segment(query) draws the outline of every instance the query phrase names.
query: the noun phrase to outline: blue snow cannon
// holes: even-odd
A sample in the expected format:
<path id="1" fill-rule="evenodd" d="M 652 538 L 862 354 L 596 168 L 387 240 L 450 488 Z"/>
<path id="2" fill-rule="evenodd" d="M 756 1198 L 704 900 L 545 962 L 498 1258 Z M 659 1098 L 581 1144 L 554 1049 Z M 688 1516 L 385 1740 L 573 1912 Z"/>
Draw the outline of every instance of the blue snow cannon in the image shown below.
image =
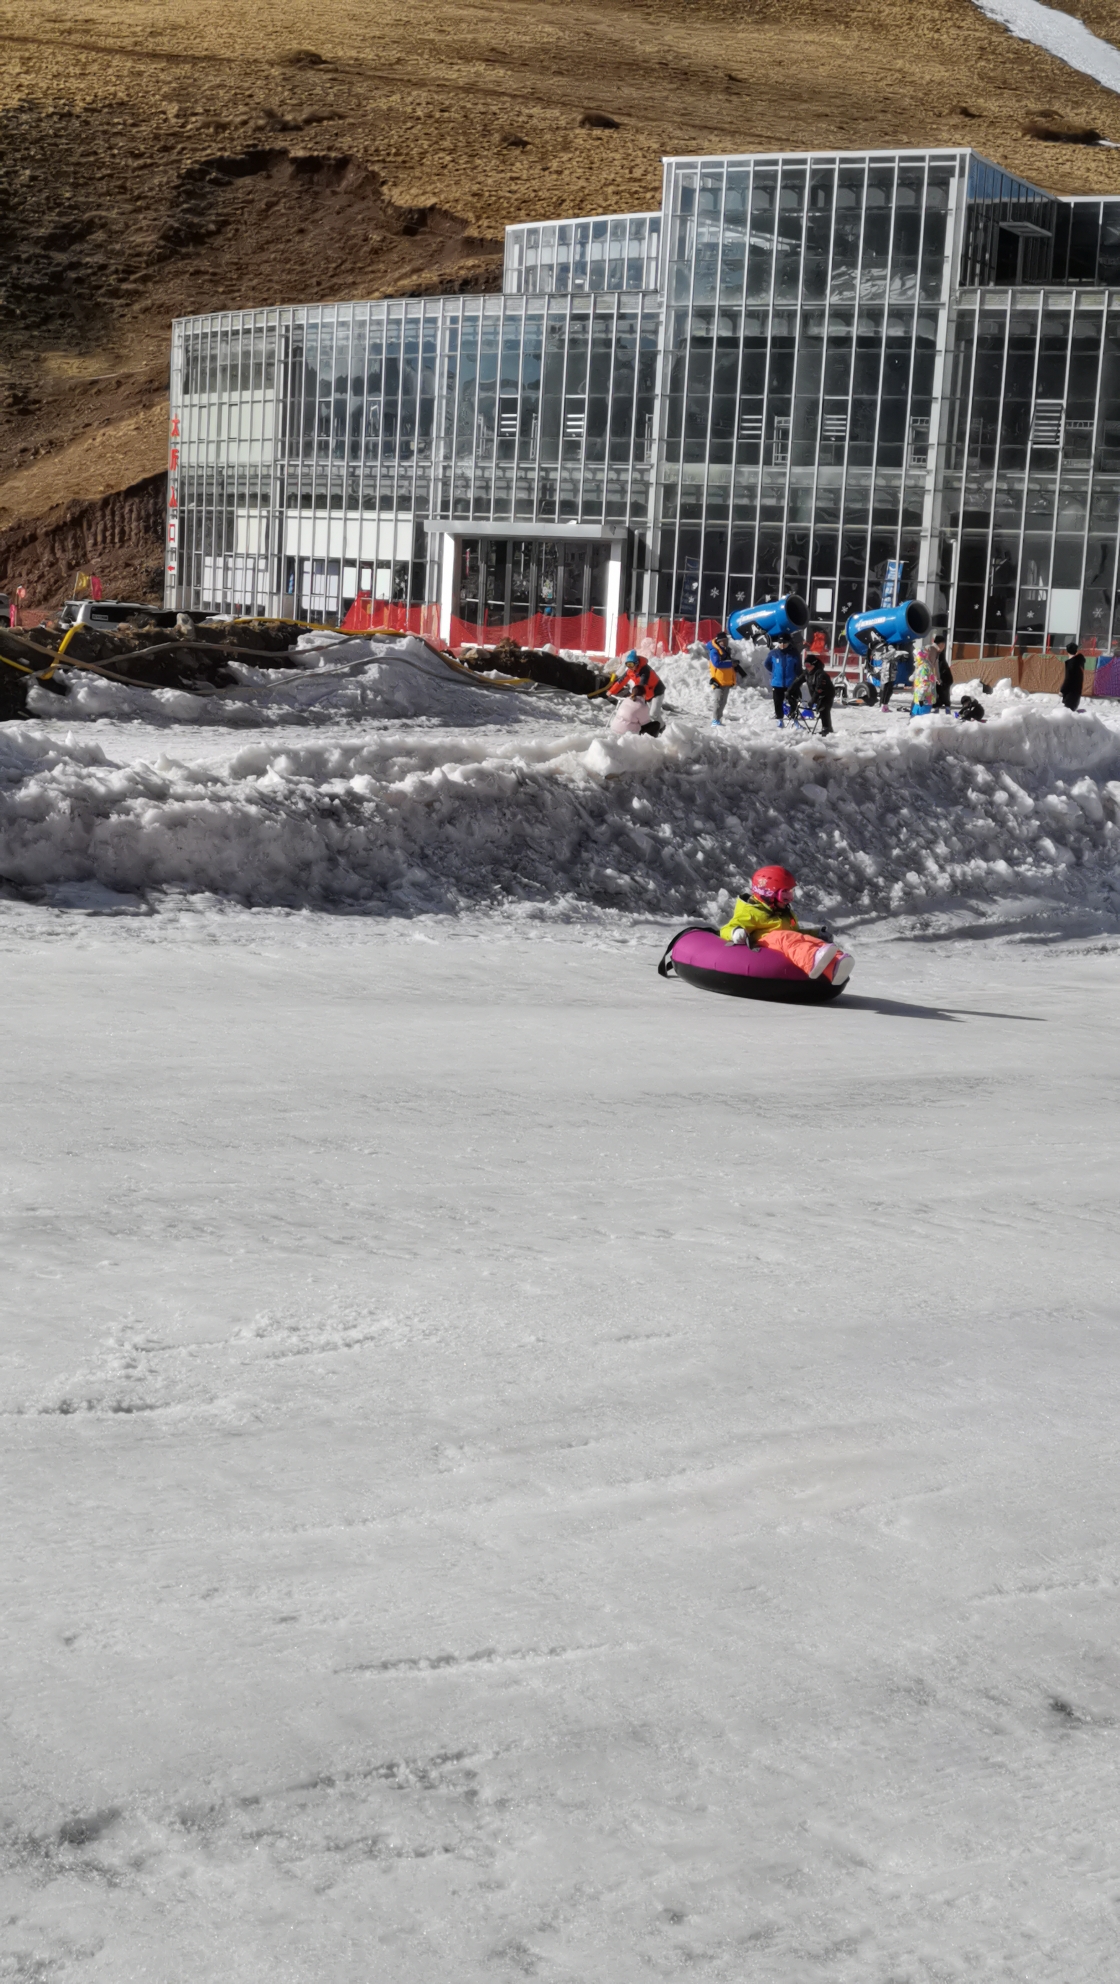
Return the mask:
<path id="1" fill-rule="evenodd" d="M 809 612 L 806 602 L 796 593 L 791 593 L 780 599 L 738 610 L 731 615 L 728 621 L 728 632 L 732 639 L 745 639 L 753 629 L 770 640 L 782 634 L 791 634 L 801 631 L 808 624 Z"/>
<path id="2" fill-rule="evenodd" d="M 887 646 L 898 647 L 906 646 L 929 631 L 932 623 L 930 611 L 924 603 L 912 599 L 895 607 L 873 610 L 851 616 L 846 623 L 846 635 L 850 648 L 862 657 L 868 653 L 868 637 L 872 635 Z"/>

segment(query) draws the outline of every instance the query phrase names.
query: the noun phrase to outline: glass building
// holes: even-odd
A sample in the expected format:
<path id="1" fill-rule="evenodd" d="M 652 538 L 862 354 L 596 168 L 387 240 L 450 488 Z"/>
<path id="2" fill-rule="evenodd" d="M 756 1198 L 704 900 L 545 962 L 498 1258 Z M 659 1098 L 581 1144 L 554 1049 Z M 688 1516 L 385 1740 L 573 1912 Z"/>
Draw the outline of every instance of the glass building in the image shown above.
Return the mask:
<path id="1" fill-rule="evenodd" d="M 1120 201 L 1055 198 L 965 150 L 667 159 L 660 212 L 521 225 L 507 230 L 502 293 L 269 309 L 183 319 L 174 325 L 165 603 L 197 610 L 273 613 L 333 622 L 352 611 L 460 640 L 501 636 L 615 650 L 649 634 L 668 643 L 706 632 L 737 608 L 795 588 L 834 641 L 851 612 L 878 605 L 892 567 L 899 596 L 925 599 L 961 654 L 1044 646 L 1078 633 L 1104 650 L 1117 637 L 1116 557 L 1120 510 L 1120 286 Z"/>

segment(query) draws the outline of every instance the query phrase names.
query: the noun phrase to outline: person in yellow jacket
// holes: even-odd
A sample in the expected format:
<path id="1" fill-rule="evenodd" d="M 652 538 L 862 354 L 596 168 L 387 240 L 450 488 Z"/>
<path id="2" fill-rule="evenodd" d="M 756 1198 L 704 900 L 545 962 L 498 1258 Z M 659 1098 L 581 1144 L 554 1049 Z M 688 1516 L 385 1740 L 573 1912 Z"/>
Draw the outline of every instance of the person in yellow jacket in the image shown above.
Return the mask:
<path id="1" fill-rule="evenodd" d="M 854 961 L 829 936 L 801 930 L 791 904 L 797 883 L 791 872 L 776 864 L 756 870 L 751 879 L 749 897 L 738 897 L 731 917 L 718 933 L 725 942 L 775 950 L 782 953 L 812 980 L 824 976 L 834 984 L 846 983 Z"/>
<path id="2" fill-rule="evenodd" d="M 719 631 L 704 645 L 709 661 L 709 681 L 712 694 L 712 727 L 722 727 L 723 716 L 732 687 L 740 679 L 741 671 L 732 651 L 729 635 L 724 631 Z"/>

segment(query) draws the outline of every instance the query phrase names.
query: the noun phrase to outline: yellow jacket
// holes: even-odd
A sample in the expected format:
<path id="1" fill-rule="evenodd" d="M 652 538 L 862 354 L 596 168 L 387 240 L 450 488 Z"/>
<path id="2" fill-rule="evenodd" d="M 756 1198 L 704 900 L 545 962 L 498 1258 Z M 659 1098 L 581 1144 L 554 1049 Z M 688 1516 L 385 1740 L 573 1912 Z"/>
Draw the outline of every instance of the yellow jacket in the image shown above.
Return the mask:
<path id="1" fill-rule="evenodd" d="M 796 917 L 791 909 L 775 909 L 753 898 L 746 900 L 739 898 L 736 902 L 731 918 L 720 930 L 720 937 L 727 942 L 731 942 L 733 933 L 738 927 L 746 930 L 748 941 L 753 941 L 768 931 L 799 928 Z"/>

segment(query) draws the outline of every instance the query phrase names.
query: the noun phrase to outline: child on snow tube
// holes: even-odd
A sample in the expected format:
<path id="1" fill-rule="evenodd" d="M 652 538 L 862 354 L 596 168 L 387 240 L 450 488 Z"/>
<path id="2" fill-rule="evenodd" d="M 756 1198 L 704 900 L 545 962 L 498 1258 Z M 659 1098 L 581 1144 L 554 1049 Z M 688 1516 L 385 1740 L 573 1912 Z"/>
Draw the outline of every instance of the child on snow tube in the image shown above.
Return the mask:
<path id="1" fill-rule="evenodd" d="M 823 976 L 836 986 L 844 984 L 850 975 L 854 960 L 826 934 L 801 930 L 790 905 L 797 883 L 792 873 L 779 865 L 761 867 L 752 875 L 749 896 L 738 898 L 730 920 L 719 931 L 723 941 L 733 944 L 750 943 L 753 947 L 770 949 L 782 953 L 812 980 Z"/>

